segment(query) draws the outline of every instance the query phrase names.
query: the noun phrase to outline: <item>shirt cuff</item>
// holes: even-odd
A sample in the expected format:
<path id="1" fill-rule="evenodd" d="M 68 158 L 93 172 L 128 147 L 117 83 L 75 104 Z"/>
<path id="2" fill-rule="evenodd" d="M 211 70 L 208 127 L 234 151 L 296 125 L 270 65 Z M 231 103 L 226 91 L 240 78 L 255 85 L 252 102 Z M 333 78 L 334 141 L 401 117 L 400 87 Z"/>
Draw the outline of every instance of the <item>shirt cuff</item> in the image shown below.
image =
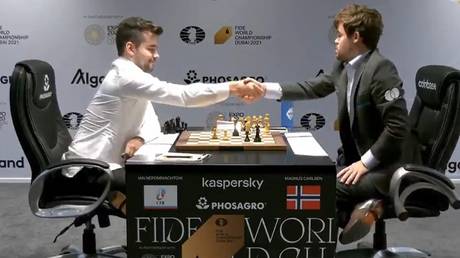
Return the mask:
<path id="1" fill-rule="evenodd" d="M 268 99 L 281 99 L 282 95 L 282 89 L 279 83 L 275 83 L 267 82 L 264 84 L 266 88 L 265 98 Z"/>
<path id="2" fill-rule="evenodd" d="M 213 90 L 215 90 L 217 100 L 222 101 L 227 99 L 230 95 L 230 83 L 228 82 L 224 83 L 221 83 L 215 84 L 211 86 Z"/>
<path id="3" fill-rule="evenodd" d="M 371 170 L 377 166 L 380 162 L 375 157 L 372 153 L 370 149 L 361 157 L 361 160 L 366 167 L 367 169 Z"/>

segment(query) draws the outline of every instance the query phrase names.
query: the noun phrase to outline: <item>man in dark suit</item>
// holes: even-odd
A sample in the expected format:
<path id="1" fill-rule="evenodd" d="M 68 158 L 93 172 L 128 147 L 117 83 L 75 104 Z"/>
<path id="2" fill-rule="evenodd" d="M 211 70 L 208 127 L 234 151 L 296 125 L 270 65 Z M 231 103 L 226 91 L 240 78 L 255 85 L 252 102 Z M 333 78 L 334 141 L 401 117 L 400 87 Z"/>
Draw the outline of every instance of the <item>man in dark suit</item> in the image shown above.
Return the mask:
<path id="1" fill-rule="evenodd" d="M 281 84 L 275 83 L 264 83 L 266 98 L 288 100 L 299 100 L 320 98 L 336 92 L 338 99 L 338 117 L 340 137 L 342 144 L 338 151 L 337 166 L 338 170 L 336 195 L 338 214 L 345 214 L 345 219 L 338 217 L 339 225 L 346 228 L 344 232 L 350 232 L 352 236 L 341 234 L 340 241 L 346 243 L 353 241 L 367 234 L 370 226 L 362 227 L 362 220 L 376 220 L 382 213 L 382 201 L 387 197 L 391 175 L 403 163 L 416 161 L 419 156 L 409 142 L 404 140 L 408 134 L 408 115 L 402 82 L 394 64 L 379 53 L 377 49 L 377 44 L 383 29 L 382 17 L 377 10 L 354 4 L 343 8 L 335 17 L 334 24 L 338 34 L 335 40 L 337 61 L 329 74 L 322 74 L 312 79 L 302 82 Z M 354 211 L 351 221 L 349 217 L 355 207 Z"/>

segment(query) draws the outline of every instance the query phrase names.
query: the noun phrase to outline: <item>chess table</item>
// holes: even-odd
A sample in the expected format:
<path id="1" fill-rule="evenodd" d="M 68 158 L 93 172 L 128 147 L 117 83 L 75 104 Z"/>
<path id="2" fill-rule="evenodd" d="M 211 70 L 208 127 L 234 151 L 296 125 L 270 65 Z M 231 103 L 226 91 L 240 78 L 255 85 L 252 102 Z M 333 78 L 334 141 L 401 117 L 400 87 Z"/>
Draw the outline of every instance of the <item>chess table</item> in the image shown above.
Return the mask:
<path id="1" fill-rule="evenodd" d="M 228 133 L 228 140 L 224 140 L 223 132 L 218 132 L 218 139 L 212 139 L 212 133 L 209 131 L 184 131 L 180 136 L 175 145 L 175 149 L 179 151 L 200 151 L 213 150 L 211 151 L 220 150 L 235 150 L 239 151 L 244 150 L 256 150 L 260 151 L 265 150 L 286 150 L 287 146 L 286 142 L 282 134 L 278 132 L 272 132 L 269 134 L 260 133 L 261 142 L 253 142 L 254 134 L 249 135 L 250 142 L 244 142 L 245 137 L 244 133 L 239 136 L 232 136 L 231 132 Z"/>
<path id="2" fill-rule="evenodd" d="M 216 149 L 205 151 L 210 157 L 198 163 L 161 163 L 153 162 L 146 156 L 138 160 L 129 159 L 126 165 L 127 217 L 126 218 L 128 257 L 170 257 L 181 258 L 232 257 L 237 258 L 260 257 L 264 258 L 287 257 L 295 257 L 298 249 L 298 257 L 313 257 L 332 258 L 335 254 L 337 230 L 335 219 L 335 194 L 336 176 L 335 163 L 327 156 L 311 156 L 295 155 L 289 146 L 283 151 L 247 150 L 243 148 L 244 142 L 239 141 L 235 151 L 225 151 L 222 146 L 232 145 L 228 143 L 205 143 Z M 181 146 L 192 146 L 202 148 L 201 143 L 186 144 L 193 132 L 182 132 L 182 136 L 169 151 L 178 153 Z M 260 146 L 272 144 L 262 139 L 262 143 L 250 143 L 245 145 Z M 239 226 L 233 225 L 235 216 L 239 218 Z M 283 139 L 273 134 L 275 139 Z M 194 151 L 183 151 L 190 154 Z"/>

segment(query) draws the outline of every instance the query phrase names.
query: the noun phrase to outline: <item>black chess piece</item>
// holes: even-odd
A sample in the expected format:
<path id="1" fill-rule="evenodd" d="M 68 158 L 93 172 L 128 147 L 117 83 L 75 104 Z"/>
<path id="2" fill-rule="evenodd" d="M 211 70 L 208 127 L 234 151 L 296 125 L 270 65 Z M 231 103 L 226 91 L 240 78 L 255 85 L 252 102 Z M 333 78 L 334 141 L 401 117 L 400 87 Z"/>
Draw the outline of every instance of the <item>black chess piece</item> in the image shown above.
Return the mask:
<path id="1" fill-rule="evenodd" d="M 260 131 L 260 125 L 258 124 L 256 124 L 255 128 L 257 129 L 255 130 L 256 132 L 254 139 L 254 142 L 261 142 Z"/>
<path id="2" fill-rule="evenodd" d="M 232 134 L 232 136 L 239 136 L 239 131 L 238 133 L 237 127 L 238 117 L 235 116 L 234 119 L 234 130 Z"/>
<path id="3" fill-rule="evenodd" d="M 246 138 L 245 136 L 244 142 L 250 142 L 249 133 L 249 132 L 247 129 L 245 132 Z"/>

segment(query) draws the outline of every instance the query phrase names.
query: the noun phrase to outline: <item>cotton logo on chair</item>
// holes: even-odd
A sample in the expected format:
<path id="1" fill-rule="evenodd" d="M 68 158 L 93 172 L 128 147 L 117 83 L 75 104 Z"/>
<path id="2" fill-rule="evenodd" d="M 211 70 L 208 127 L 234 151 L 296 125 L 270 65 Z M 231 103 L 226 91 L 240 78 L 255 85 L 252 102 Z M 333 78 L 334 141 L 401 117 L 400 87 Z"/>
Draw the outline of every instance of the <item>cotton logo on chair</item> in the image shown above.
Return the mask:
<path id="1" fill-rule="evenodd" d="M 399 89 L 395 88 L 394 88 L 390 90 L 388 90 L 386 91 L 384 96 L 386 101 L 392 101 L 400 97 L 400 93 Z"/>

